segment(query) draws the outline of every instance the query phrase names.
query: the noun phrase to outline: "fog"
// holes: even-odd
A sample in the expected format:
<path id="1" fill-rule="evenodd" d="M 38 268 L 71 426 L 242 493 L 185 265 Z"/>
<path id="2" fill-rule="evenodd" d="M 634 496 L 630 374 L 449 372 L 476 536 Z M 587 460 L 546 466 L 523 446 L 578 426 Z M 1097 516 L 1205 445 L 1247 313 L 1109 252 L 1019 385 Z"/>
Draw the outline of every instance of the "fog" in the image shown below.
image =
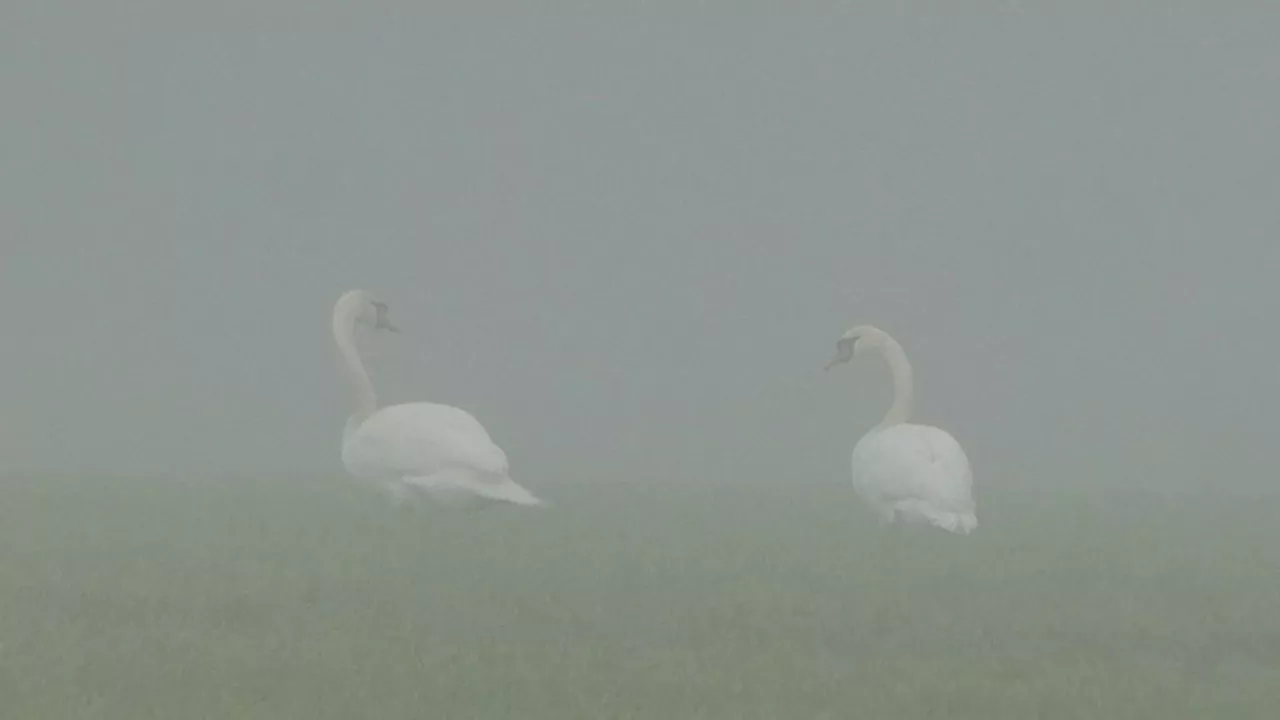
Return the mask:
<path id="1" fill-rule="evenodd" d="M 848 450 L 890 402 L 889 372 L 875 357 L 823 374 L 840 332 L 857 322 L 878 324 L 903 343 L 916 369 L 916 420 L 947 427 L 969 451 L 980 492 L 1028 485 L 1254 490 L 1271 484 L 1278 286 L 1280 266 L 1280 11 L 1166 2 L 1126 14 L 1100 3 L 1050 12 L 1023 3 L 867 4 L 856 12 L 770 14 L 702 5 L 698 12 L 469 14 L 402 4 L 226 3 L 200 8 L 137 2 L 98 6 L 48 1 L 7 3 L 1 12 L 0 235 L 0 470 L 159 474 L 342 473 L 338 447 L 347 409 L 328 324 L 333 301 L 352 286 L 377 293 L 404 334 L 364 339 L 382 403 L 429 399 L 470 409 L 510 455 L 514 477 L 532 489 L 610 482 L 847 483 Z"/>

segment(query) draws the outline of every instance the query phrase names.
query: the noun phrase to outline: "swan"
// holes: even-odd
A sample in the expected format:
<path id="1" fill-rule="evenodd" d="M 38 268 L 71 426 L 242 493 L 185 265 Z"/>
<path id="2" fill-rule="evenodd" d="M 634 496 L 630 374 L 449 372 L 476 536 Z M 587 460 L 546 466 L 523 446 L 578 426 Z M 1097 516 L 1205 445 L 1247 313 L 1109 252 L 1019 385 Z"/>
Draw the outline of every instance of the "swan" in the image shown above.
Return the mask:
<path id="1" fill-rule="evenodd" d="M 414 488 L 424 490 L 443 505 L 475 508 L 503 502 L 526 506 L 538 506 L 547 504 L 510 478 L 508 460 L 503 450 L 495 444 L 482 425 L 468 412 L 452 406 L 426 402 L 399 404 L 378 408 L 374 388 L 353 340 L 357 324 L 391 332 L 400 332 L 388 319 L 388 307 L 363 289 L 345 292 L 334 305 L 332 323 L 333 335 L 349 381 L 353 406 L 343 432 L 341 455 L 346 470 L 354 477 L 381 485 L 396 505 L 406 500 Z"/>
<path id="2" fill-rule="evenodd" d="M 947 432 L 937 427 L 907 422 L 911 407 L 913 392 L 912 370 L 903 347 L 887 333 L 871 325 L 860 325 L 850 329 L 838 340 L 836 357 L 826 365 L 826 370 L 848 361 L 868 347 L 878 349 L 889 364 L 894 382 L 894 400 L 882 421 L 859 440 L 852 451 L 852 476 L 855 489 L 873 508 L 884 525 L 899 519 L 909 522 L 926 523 L 954 533 L 967 534 L 977 527 L 970 463 L 959 443 Z"/>

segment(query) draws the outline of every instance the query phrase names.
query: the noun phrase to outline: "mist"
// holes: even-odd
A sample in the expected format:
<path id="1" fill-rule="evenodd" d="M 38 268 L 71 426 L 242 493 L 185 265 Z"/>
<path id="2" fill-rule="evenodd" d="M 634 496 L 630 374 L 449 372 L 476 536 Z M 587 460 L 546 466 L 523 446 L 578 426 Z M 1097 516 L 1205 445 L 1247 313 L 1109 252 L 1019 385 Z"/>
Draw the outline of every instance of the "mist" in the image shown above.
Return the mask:
<path id="1" fill-rule="evenodd" d="M 981 3 L 969 10 L 880 4 L 840 13 L 472 13 L 398 5 L 234 4 L 200 8 L 141 3 L 88 9 L 68 2 L 9 3 L 0 22 L 0 82 L 7 104 L 0 140 L 0 296 L 8 329 L 0 350 L 0 462 L 5 470 L 168 474 L 341 473 L 338 445 L 346 409 L 327 322 L 335 298 L 353 286 L 377 292 L 405 333 L 364 344 L 383 403 L 424 399 L 461 405 L 480 417 L 529 487 L 622 482 L 845 483 L 850 445 L 880 417 L 890 399 L 888 371 L 873 358 L 824 375 L 837 335 L 853 323 L 876 323 L 902 341 L 917 371 L 916 420 L 948 428 L 967 448 L 983 493 L 1026 485 L 1257 490 L 1270 487 L 1270 406 L 1278 396 L 1272 311 L 1280 299 L 1280 165 L 1274 132 L 1280 119 L 1280 14 L 1165 3 L 1146 13 L 1032 10 L 1029 3 Z"/>
<path id="2" fill-rule="evenodd" d="M 1272 718 L 1280 696 L 1280 501 L 1272 476 L 1280 263 L 1280 9 L 1195 3 L 920 3 L 686 4 L 610 10 L 597 3 L 483 13 L 472 4 L 8 0 L 0 8 L 0 615 L 0 697 L 16 718 L 238 717 L 801 718 L 860 716 L 872 718 Z M 473 412 L 510 460 L 510 479 L 551 505 L 462 512 L 413 496 L 403 506 L 345 471 L 340 448 L 350 406 L 331 330 L 334 301 L 354 287 L 373 293 L 402 332 L 358 336 L 382 404 L 434 400 Z M 851 482 L 851 449 L 891 404 L 890 369 L 874 352 L 824 372 L 846 328 L 872 323 L 900 341 L 914 368 L 914 421 L 945 428 L 972 462 L 977 523 L 879 524 Z"/>

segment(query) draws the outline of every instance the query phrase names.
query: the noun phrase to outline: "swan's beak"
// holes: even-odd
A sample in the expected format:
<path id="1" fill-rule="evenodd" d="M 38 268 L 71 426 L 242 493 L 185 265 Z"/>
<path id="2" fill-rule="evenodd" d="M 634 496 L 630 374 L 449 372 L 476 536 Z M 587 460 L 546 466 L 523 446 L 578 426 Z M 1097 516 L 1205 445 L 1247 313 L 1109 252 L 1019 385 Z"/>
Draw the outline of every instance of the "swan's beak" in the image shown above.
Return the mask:
<path id="1" fill-rule="evenodd" d="M 854 353 L 854 343 L 853 339 L 843 338 L 837 344 L 837 354 L 824 368 L 824 370 L 829 370 L 833 367 L 851 360 Z"/>

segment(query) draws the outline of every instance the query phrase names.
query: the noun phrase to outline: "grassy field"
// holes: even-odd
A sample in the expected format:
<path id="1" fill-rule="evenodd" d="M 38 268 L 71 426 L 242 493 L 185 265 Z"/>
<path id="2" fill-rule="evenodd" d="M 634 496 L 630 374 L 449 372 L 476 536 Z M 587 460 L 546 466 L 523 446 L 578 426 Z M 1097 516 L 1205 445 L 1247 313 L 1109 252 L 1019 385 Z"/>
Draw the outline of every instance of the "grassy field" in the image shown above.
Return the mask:
<path id="1" fill-rule="evenodd" d="M 1205 719 L 1275 718 L 1280 701 L 1280 501 L 1033 494 L 982 498 L 981 528 L 967 539 L 931 532 L 880 532 L 843 485 L 802 495 L 757 488 L 612 488 L 550 494 L 558 505 L 542 512 L 501 508 L 472 515 L 389 507 L 379 493 L 338 479 L 288 478 L 210 482 L 10 478 L 0 482 L 0 713 L 15 720 L 185 718 L 648 718 L 671 720 L 702 718 L 974 718 Z"/>

